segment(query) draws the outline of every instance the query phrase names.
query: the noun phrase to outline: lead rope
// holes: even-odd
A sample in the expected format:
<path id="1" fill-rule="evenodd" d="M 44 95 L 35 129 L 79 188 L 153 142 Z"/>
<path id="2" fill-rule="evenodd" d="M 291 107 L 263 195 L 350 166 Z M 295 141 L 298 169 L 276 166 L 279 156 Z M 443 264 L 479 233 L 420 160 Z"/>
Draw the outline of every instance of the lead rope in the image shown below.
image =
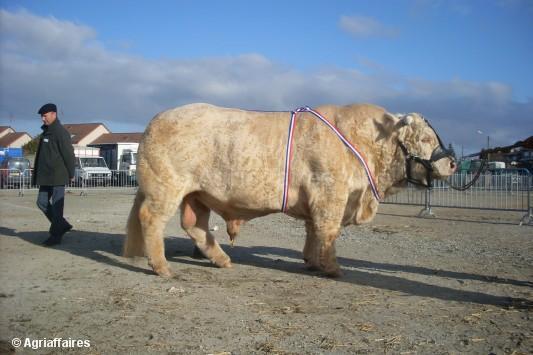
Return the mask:
<path id="1" fill-rule="evenodd" d="M 484 169 L 486 164 L 486 160 L 482 160 L 482 161 L 477 171 L 474 175 L 470 182 L 466 183 L 462 186 L 454 186 L 447 180 L 445 180 L 449 187 L 457 191 L 465 191 L 470 188 L 476 183 Z"/>
<path id="2" fill-rule="evenodd" d="M 282 212 L 286 213 L 290 180 L 290 169 L 293 152 L 292 145 L 294 136 L 293 132 L 298 114 L 303 112 L 307 112 L 311 113 L 320 120 L 327 125 L 357 158 L 363 166 L 369 182 L 374 197 L 379 201 L 382 199 L 377 188 L 374 177 L 363 154 L 352 144 L 349 141 L 330 121 L 317 111 L 305 106 L 291 112 L 291 116 L 289 124 L 289 128 L 286 153 L 283 193 L 282 206 Z"/>

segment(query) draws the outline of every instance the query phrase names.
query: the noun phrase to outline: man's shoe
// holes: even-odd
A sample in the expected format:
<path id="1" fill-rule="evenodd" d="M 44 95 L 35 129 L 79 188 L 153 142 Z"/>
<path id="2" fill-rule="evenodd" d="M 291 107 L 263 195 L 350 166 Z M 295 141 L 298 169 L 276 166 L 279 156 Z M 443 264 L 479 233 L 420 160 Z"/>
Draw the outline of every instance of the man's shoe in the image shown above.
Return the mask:
<path id="1" fill-rule="evenodd" d="M 61 234 L 62 235 L 63 235 L 70 231 L 71 229 L 72 231 L 73 226 L 71 224 L 67 223 L 67 224 L 63 230 Z"/>
<path id="2" fill-rule="evenodd" d="M 56 228 L 54 228 L 51 225 L 49 231 L 50 235 L 57 234 L 62 236 L 66 233 L 70 231 L 73 227 L 70 223 L 66 222 L 62 227 L 60 231 L 55 231 Z"/>
<path id="3" fill-rule="evenodd" d="M 48 246 L 53 246 L 61 243 L 62 237 L 63 236 L 59 236 L 53 235 L 51 236 L 43 242 L 43 245 Z"/>

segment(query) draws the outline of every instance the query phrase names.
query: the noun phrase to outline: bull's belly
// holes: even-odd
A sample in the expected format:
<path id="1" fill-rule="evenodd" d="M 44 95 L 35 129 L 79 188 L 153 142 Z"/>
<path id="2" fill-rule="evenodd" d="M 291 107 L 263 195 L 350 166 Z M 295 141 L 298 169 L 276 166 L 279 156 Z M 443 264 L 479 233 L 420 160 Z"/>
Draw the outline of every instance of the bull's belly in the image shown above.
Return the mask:
<path id="1" fill-rule="evenodd" d="M 192 193 L 192 197 L 199 201 L 206 206 L 227 220 L 248 220 L 273 213 L 280 212 L 280 201 L 272 196 L 263 194 L 253 195 L 249 195 L 243 192 L 231 193 L 224 195 L 202 191 Z"/>
<path id="2" fill-rule="evenodd" d="M 205 205 L 223 217 L 230 219 L 248 219 L 280 211 L 283 194 L 283 175 L 279 168 L 263 164 L 257 164 L 250 166 L 245 165 L 246 159 L 240 158 L 238 168 L 227 166 L 221 161 L 219 165 L 211 166 L 200 177 L 195 179 L 197 183 L 194 189 L 196 198 Z"/>

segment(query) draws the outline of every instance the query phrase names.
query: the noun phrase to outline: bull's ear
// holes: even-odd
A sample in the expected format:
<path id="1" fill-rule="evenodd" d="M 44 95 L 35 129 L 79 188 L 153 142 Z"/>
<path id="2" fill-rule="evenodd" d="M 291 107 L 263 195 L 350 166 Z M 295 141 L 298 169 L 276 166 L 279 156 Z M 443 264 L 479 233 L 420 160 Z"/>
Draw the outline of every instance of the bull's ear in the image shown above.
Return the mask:
<path id="1" fill-rule="evenodd" d="M 379 140 L 387 138 L 395 131 L 395 127 L 397 123 L 398 119 L 395 115 L 385 112 L 382 119 L 375 119 L 374 124 L 379 134 L 377 139 Z"/>
<path id="2" fill-rule="evenodd" d="M 378 140 L 389 137 L 395 132 L 400 130 L 401 128 L 412 124 L 414 120 L 411 115 L 401 114 L 393 114 L 388 112 L 384 112 L 383 120 L 375 121 L 375 124 L 379 132 Z"/>

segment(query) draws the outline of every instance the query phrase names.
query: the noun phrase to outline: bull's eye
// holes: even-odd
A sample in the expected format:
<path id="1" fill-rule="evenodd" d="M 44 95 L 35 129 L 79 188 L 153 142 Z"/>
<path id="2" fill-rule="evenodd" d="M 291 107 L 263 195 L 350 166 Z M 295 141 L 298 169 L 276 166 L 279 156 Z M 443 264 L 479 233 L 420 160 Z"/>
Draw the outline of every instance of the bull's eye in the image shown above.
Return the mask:
<path id="1" fill-rule="evenodd" d="M 422 142 L 427 144 L 432 143 L 432 141 L 431 137 L 426 136 L 421 139 Z"/>

